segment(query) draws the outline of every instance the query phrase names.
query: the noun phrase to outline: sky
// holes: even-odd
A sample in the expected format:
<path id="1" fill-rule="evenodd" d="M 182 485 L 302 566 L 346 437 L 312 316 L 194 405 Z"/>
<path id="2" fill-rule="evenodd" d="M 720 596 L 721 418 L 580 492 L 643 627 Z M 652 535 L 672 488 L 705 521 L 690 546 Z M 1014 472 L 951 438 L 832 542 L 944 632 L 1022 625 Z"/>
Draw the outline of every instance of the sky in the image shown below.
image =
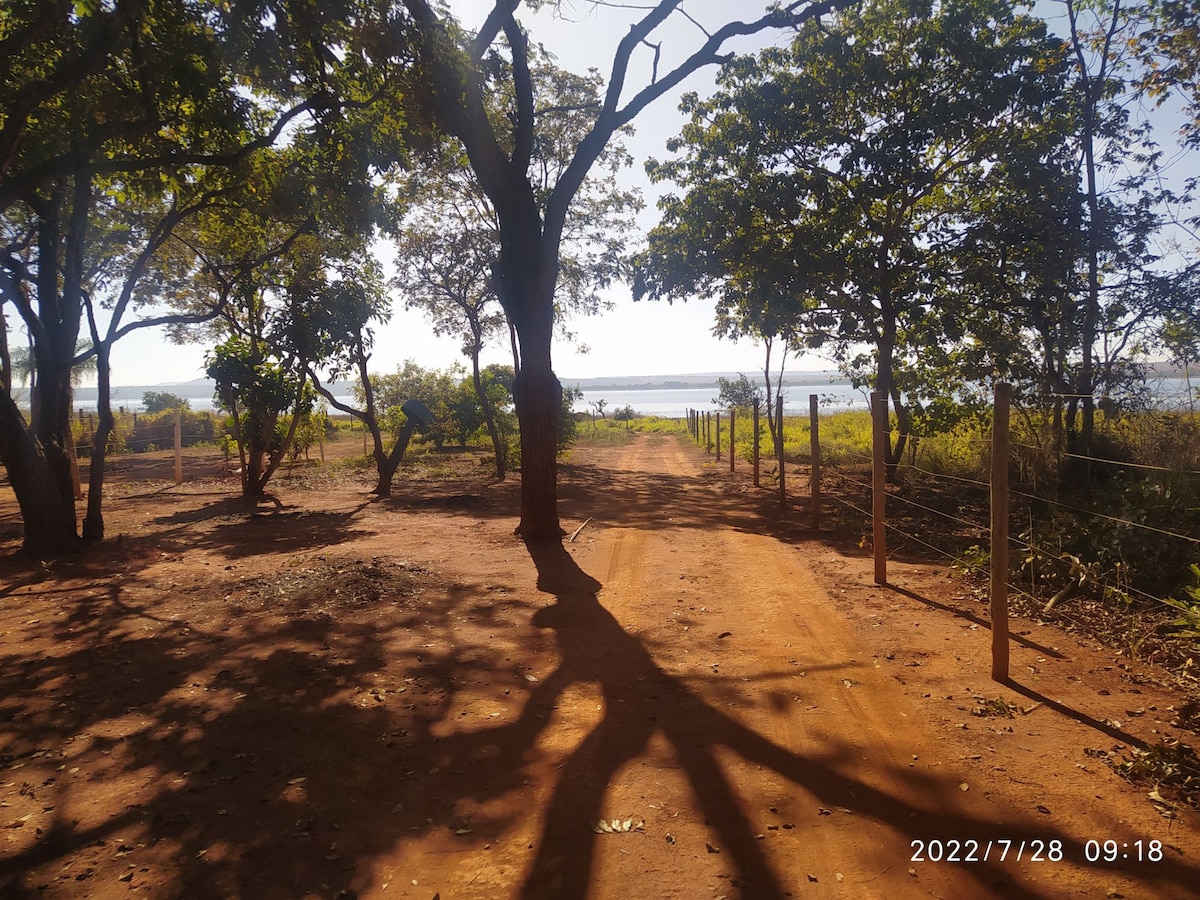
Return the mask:
<path id="1" fill-rule="evenodd" d="M 596 317 L 575 320 L 571 325 L 584 349 L 559 341 L 554 350 L 554 367 L 562 380 L 621 375 L 658 375 L 721 372 L 754 372 L 762 369 L 763 348 L 746 339 L 735 343 L 713 337 L 714 301 L 693 300 L 686 303 L 634 302 L 626 285 L 615 285 L 603 295 L 614 307 Z M 518 16 L 534 40 L 554 54 L 558 65 L 581 73 L 594 66 L 608 77 L 614 51 L 639 10 L 599 7 L 584 1 L 561 3 L 559 17 L 546 10 L 534 15 L 525 10 Z M 716 66 L 710 66 L 652 104 L 635 120 L 636 134 L 626 142 L 635 162 L 623 175 L 624 184 L 641 188 L 646 204 L 638 222 L 644 232 L 658 221 L 654 201 L 661 191 L 644 174 L 645 159 L 667 157 L 665 142 L 679 132 L 684 120 L 676 107 L 683 91 L 711 92 Z M 149 385 L 184 382 L 203 377 L 204 346 L 171 344 L 161 332 L 153 331 L 128 336 L 115 349 L 112 360 L 113 385 Z M 409 358 L 428 368 L 446 368 L 458 361 L 467 362 L 456 339 L 436 337 L 421 313 L 405 310 L 397 297 L 391 323 L 379 330 L 371 367 L 374 371 L 389 372 Z M 659 71 L 698 47 L 704 36 L 682 16 L 661 28 L 662 54 Z M 730 3 L 692 0 L 687 6 L 689 14 L 703 24 L 716 26 L 730 19 Z M 478 28 L 492 5 L 491 0 L 461 0 L 450 5 L 466 27 Z M 643 46 L 635 56 L 628 84 L 635 87 L 648 81 L 651 51 Z M 780 31 L 729 46 L 747 52 L 785 37 Z M 811 357 L 789 363 L 789 369 L 832 369 L 827 360 Z M 486 351 L 482 362 L 512 362 L 507 346 L 495 346 Z M 761 7 L 754 3 L 740 3 L 736 7 L 745 18 Z"/>

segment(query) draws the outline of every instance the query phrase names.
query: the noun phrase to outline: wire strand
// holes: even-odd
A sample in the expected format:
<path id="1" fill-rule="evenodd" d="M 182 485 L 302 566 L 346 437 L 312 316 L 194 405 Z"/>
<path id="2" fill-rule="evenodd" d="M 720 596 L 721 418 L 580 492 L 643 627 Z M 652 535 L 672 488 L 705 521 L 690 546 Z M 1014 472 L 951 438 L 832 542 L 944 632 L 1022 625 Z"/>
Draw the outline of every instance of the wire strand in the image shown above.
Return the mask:
<path id="1" fill-rule="evenodd" d="M 974 529 L 982 529 L 986 530 L 987 526 L 984 526 L 979 523 L 961 518 L 924 505 L 910 499 L 897 494 L 889 494 L 887 499 L 899 501 L 950 520 L 967 526 Z"/>
<path id="2" fill-rule="evenodd" d="M 1099 458 L 1060 450 L 1041 447 L 1034 445 L 1017 442 L 1011 442 L 1011 446 L 1020 447 L 1042 453 L 1052 453 L 1058 456 L 1109 465 L 1192 476 L 1200 476 L 1200 470 L 1178 469 L 1161 466 Z"/>
<path id="3" fill-rule="evenodd" d="M 990 483 L 978 480 L 953 475 L 946 473 L 936 473 L 926 469 L 913 465 L 908 465 L 901 468 L 920 472 L 929 476 L 935 479 L 945 479 L 986 488 L 990 488 Z"/>
<path id="4" fill-rule="evenodd" d="M 1097 517 L 1116 523 L 1183 540 L 1193 544 L 1200 545 L 1200 539 L 1152 526 L 1134 522 L 1091 510 L 1087 510 L 1057 501 L 1011 489 L 1010 494 L 1060 507 L 1084 515 Z"/>

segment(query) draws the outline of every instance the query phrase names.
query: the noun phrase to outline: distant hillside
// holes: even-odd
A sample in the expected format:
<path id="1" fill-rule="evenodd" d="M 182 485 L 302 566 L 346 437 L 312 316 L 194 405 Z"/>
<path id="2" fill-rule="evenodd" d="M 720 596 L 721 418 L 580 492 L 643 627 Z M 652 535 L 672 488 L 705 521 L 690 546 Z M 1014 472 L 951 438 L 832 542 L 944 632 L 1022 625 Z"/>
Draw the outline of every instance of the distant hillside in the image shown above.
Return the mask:
<path id="1" fill-rule="evenodd" d="M 562 385 L 577 386 L 586 392 L 601 392 L 698 389 L 717 388 L 718 378 L 736 379 L 741 373 L 734 372 L 696 373 L 698 374 L 612 376 L 593 378 L 575 378 L 560 375 Z M 113 401 L 117 406 L 138 404 L 146 391 L 167 392 L 188 399 L 211 399 L 215 386 L 209 379 L 196 379 L 188 382 L 113 386 Z M 833 370 L 784 372 L 784 386 L 846 385 L 850 381 Z M 1147 377 L 1152 378 L 1182 378 L 1182 370 L 1165 363 L 1155 363 L 1148 366 Z M 75 402 L 84 405 L 93 405 L 97 398 L 97 388 L 82 387 L 75 390 Z M 336 396 L 352 395 L 354 382 L 342 381 L 328 386 Z M 761 372 L 747 371 L 746 375 L 757 385 L 761 380 Z"/>
<path id="2" fill-rule="evenodd" d="M 693 374 L 638 376 L 607 376 L 595 378 L 575 378 L 560 375 L 561 382 L 565 385 L 577 386 L 586 391 L 657 390 L 716 388 L 718 377 L 736 379 L 741 372 L 716 372 Z M 113 399 L 115 403 L 139 403 L 144 393 L 150 391 L 171 393 L 186 399 L 207 399 L 213 397 L 214 383 L 202 378 L 180 383 L 164 383 L 149 385 L 122 385 L 113 387 Z M 833 371 L 798 371 L 784 374 L 784 385 L 847 384 L 848 380 Z M 75 390 L 75 401 L 86 405 L 95 404 L 98 390 L 94 387 L 82 387 Z M 342 381 L 329 386 L 332 393 L 339 396 L 351 395 L 354 382 Z M 745 372 L 747 376 L 756 383 L 762 378 L 760 372 Z"/>
<path id="3" fill-rule="evenodd" d="M 114 404 L 139 404 L 143 394 L 150 391 L 164 393 L 170 393 L 185 399 L 211 399 L 216 385 L 208 379 L 196 379 L 185 383 L 165 383 L 150 385 L 128 385 L 112 386 L 112 400 Z M 97 399 L 97 387 L 79 387 L 74 392 L 75 402 L 84 405 L 94 404 Z M 352 390 L 353 382 L 334 382 L 330 389 L 337 396 L 349 395 Z"/>

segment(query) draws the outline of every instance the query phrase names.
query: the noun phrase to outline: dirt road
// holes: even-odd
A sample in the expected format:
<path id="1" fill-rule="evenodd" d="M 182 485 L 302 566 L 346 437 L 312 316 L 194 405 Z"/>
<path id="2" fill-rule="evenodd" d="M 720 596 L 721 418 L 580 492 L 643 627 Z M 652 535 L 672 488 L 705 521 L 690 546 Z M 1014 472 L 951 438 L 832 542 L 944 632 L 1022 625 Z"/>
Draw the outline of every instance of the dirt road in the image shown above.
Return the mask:
<path id="1" fill-rule="evenodd" d="M 1042 625 L 1015 624 L 1012 685 L 990 682 L 986 621 L 945 572 L 925 563 L 893 561 L 894 589 L 873 586 L 869 561 L 775 513 L 773 501 L 675 438 L 641 434 L 627 447 L 579 450 L 562 470 L 562 513 L 571 529 L 592 518 L 573 544 L 526 547 L 511 536 L 514 485 L 410 484 L 391 501 L 367 503 L 357 483 L 280 492 L 273 506 L 248 510 L 214 488 L 128 491 L 110 503 L 111 531 L 125 534 L 116 551 L 49 571 L 6 560 L 0 592 L 0 803 L 10 815 L 0 846 L 0 894 L 13 897 L 528 898 L 1047 897 L 1195 897 L 1200 878 L 1200 825 L 1187 809 L 1169 819 L 1103 763 L 1106 756 L 1165 735 L 1179 696 L 1153 683 L 1154 674 Z"/>
<path id="2" fill-rule="evenodd" d="M 967 626 L 974 663 L 937 646 L 953 639 L 962 651 L 964 629 L 952 616 L 941 628 L 906 621 L 906 609 L 922 603 L 898 594 L 874 605 L 921 636 L 880 638 L 880 615 L 834 601 L 811 565 L 830 552 L 815 544 L 796 544 L 767 533 L 770 519 L 760 518 L 744 496 L 729 491 L 697 453 L 673 439 L 645 436 L 590 468 L 564 505 L 580 519 L 594 515 L 583 547 L 533 549 L 539 590 L 556 599 L 532 616 L 534 626 L 552 631 L 558 659 L 552 673 L 534 688 L 514 727 L 531 726 L 538 734 L 524 758 L 538 787 L 520 837 L 530 858 L 508 868 L 509 879 L 479 884 L 490 872 L 475 853 L 446 858 L 454 863 L 438 876 L 446 897 L 946 897 L 1191 896 L 1200 880 L 1195 820 L 1169 828 L 1140 795 L 1102 771 L 1080 773 L 1081 746 L 1064 747 L 1061 760 L 1044 759 L 1036 746 L 1019 746 L 1020 733 L 1004 721 L 996 730 L 959 711 L 960 724 L 939 721 L 928 699 L 951 683 L 959 691 L 1015 695 L 987 682 L 986 630 Z M 1157 863 L 1089 863 L 1087 841 L 1118 840 L 1122 856 L 1140 839 L 1142 853 L 1155 838 L 1177 848 L 1163 851 Z M 432 847 L 413 842 L 394 871 L 421 869 Z M 896 655 L 924 660 L 911 679 L 881 661 Z M 640 826 L 630 834 L 596 834 L 590 826 L 602 822 Z M 1006 759 L 1005 750 L 1032 757 L 1020 762 Z M 1043 734 L 1024 728 L 1030 745 Z M 956 854 L 963 862 L 929 861 Z"/>

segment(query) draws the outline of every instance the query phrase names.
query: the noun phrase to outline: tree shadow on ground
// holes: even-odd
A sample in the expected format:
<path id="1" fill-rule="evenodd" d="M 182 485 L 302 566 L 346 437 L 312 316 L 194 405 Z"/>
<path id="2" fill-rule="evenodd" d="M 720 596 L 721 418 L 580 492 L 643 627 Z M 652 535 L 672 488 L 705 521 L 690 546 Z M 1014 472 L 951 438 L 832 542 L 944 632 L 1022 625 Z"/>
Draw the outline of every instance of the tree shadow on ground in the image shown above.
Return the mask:
<path id="1" fill-rule="evenodd" d="M 600 601 L 600 585 L 558 544 L 530 546 L 539 590 L 555 597 L 549 607 L 533 601 L 524 585 L 505 585 L 503 594 L 465 585 L 419 582 L 407 590 L 389 573 L 390 588 L 371 604 L 309 592 L 303 600 L 263 590 L 259 607 L 207 604 L 80 578 L 0 608 L 0 633 L 9 632 L 0 679 L 0 762 L 3 778 L 23 788 L 11 820 L 30 815 L 0 856 L 0 894 L 6 897 L 79 896 L 91 877 L 131 874 L 130 888 L 151 884 L 156 896 L 331 897 L 343 888 L 377 886 L 370 873 L 411 840 L 434 837 L 465 848 L 503 836 L 534 814 L 543 826 L 516 892 L 520 897 L 582 900 L 594 885 L 599 836 L 591 831 L 619 769 L 644 754 L 651 739 L 666 738 L 747 898 L 776 898 L 796 889 L 774 867 L 720 758 L 728 752 L 778 775 L 817 799 L 911 837 L 1071 840 L 1043 820 L 996 823 L 956 813 L 957 786 L 911 769 L 879 773 L 889 783 L 906 783 L 920 807 L 844 774 L 845 763 L 861 751 L 850 740 L 827 740 L 815 751 L 796 753 L 717 710 L 725 689 L 718 678 L 684 681 L 656 663 L 656 647 L 624 630 Z M 565 756 L 543 809 L 530 809 L 530 751 L 556 722 L 552 712 L 566 692 L 578 685 L 597 686 L 605 701 L 601 721 Z M 1199 877 L 1195 867 L 1170 857 L 1135 875 L 1159 896 L 1187 896 Z M 994 861 L 963 868 L 982 897 L 1012 885 L 1011 865 Z M 640 478 L 633 487 L 638 527 L 663 515 L 660 480 Z M 499 722 L 464 700 L 481 683 L 520 707 L 513 719 Z M 691 526 L 727 522 L 703 478 L 667 480 L 682 491 L 703 487 L 705 508 Z M 517 661 L 557 650 L 559 664 L 535 683 L 524 679 Z M 292 547 L 328 546 L 347 534 L 348 515 L 332 533 L 299 528 Z M 255 537 L 245 529 L 207 540 L 224 553 Z M 175 522 L 166 538 L 184 548 L 188 522 Z M 274 521 L 288 530 L 305 524 L 289 515 Z M 629 495 L 594 500 L 611 510 Z M 48 650 L 20 652 L 25 638 Z"/>
<path id="2" fill-rule="evenodd" d="M 364 603 L 349 593 L 333 596 L 354 562 L 346 558 L 306 574 L 315 588 L 300 597 L 279 595 L 265 579 L 255 604 L 198 606 L 113 584 L 62 584 L 22 599 L 21 609 L 0 609 L 0 631 L 49 649 L 20 654 L 9 644 L 0 678 L 0 772 L 16 830 L 0 855 L 0 897 L 77 896 L 95 888 L 91 878 L 128 876 L 129 887 L 157 896 L 290 898 L 333 895 L 407 837 L 453 828 L 455 771 L 426 776 L 441 752 L 435 741 L 413 740 L 418 724 L 444 711 L 445 685 L 502 671 L 510 645 L 453 640 L 453 621 L 471 617 L 485 630 L 509 629 L 532 611 L 511 597 L 500 614 L 494 599 L 389 562 L 382 595 Z M 355 577 L 367 578 L 374 563 L 362 563 Z"/>
<path id="3" fill-rule="evenodd" d="M 711 828 L 735 865 L 746 897 L 781 898 L 791 894 L 770 863 L 732 783 L 716 757 L 723 748 L 790 781 L 827 805 L 849 806 L 854 812 L 913 837 L 972 836 L 1071 843 L 1070 837 L 1041 822 L 1008 822 L 1000 832 L 993 822 L 973 819 L 955 810 L 954 785 L 912 770 L 892 772 L 894 781 L 904 781 L 928 804 L 922 809 L 839 772 L 839 765 L 856 749 L 848 743 L 829 743 L 820 755 L 801 755 L 779 745 L 725 715 L 657 665 L 646 646 L 623 629 L 599 601 L 600 583 L 580 569 L 560 543 L 527 545 L 538 571 L 538 589 L 555 595 L 556 602 L 534 614 L 533 625 L 554 631 L 562 661 L 553 674 L 532 691 L 518 721 L 481 738 L 503 750 L 494 754 L 481 752 L 479 733 L 446 739 L 447 753 L 515 762 L 522 748 L 529 748 L 565 689 L 576 683 L 597 683 L 605 700 L 603 719 L 566 759 L 545 812 L 543 832 L 520 897 L 584 899 L 592 882 L 597 835 L 589 827 L 603 816 L 603 799 L 618 770 L 644 753 L 652 736 L 659 732 L 669 741 Z M 983 892 L 1011 884 L 1009 871 L 993 860 L 964 869 Z M 1191 868 L 1173 863 L 1149 876 L 1157 883 L 1183 889 L 1197 874 Z"/>

